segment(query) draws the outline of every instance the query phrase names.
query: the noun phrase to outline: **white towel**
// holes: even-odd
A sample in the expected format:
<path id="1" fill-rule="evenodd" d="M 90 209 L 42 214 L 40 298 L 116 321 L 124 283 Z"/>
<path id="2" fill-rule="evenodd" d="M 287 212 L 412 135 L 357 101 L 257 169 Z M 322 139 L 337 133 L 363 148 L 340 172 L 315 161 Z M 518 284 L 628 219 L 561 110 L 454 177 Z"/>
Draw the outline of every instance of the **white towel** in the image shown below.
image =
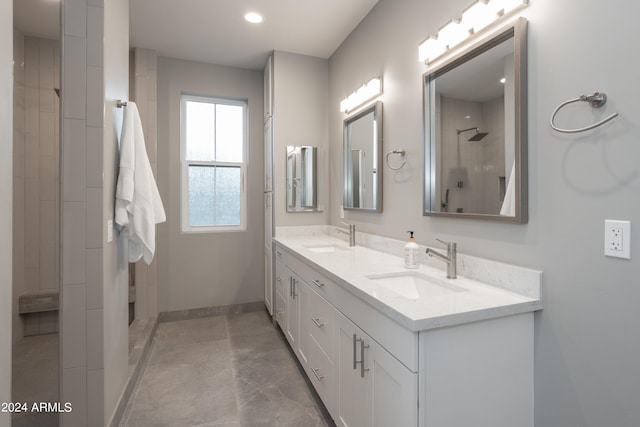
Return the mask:
<path id="1" fill-rule="evenodd" d="M 115 221 L 121 231 L 128 237 L 129 249 L 129 262 L 136 262 L 142 257 L 148 265 L 152 261 L 155 250 L 155 225 L 166 220 L 165 211 L 156 184 L 146 151 L 142 126 L 136 103 L 128 101 L 125 108 L 120 147 L 119 173 L 117 182 L 115 208 Z"/>
<path id="2" fill-rule="evenodd" d="M 500 215 L 507 216 L 515 216 L 516 213 L 515 204 L 516 199 L 515 194 L 515 161 L 512 166 L 504 197 L 503 203 L 500 211 Z"/>

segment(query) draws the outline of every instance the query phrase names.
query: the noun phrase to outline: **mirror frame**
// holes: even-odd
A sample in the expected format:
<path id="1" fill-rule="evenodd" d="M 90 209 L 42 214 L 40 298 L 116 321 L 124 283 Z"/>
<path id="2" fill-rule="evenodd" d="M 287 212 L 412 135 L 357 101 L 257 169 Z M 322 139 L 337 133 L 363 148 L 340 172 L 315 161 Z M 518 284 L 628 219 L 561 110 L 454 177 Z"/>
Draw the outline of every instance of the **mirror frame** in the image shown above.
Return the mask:
<path id="1" fill-rule="evenodd" d="M 527 21 L 524 17 L 517 20 L 489 37 L 468 47 L 461 52 L 423 74 L 423 109 L 425 170 L 424 179 L 423 216 L 476 219 L 513 223 L 528 223 L 528 188 L 527 125 Z M 514 39 L 514 139 L 515 185 L 515 216 L 505 216 L 498 214 L 484 214 L 448 212 L 440 212 L 436 205 L 437 189 L 437 152 L 437 144 L 435 140 L 435 126 L 432 122 L 431 99 L 431 83 L 434 79 L 480 55 L 508 39 Z"/>
<path id="2" fill-rule="evenodd" d="M 317 178 L 318 172 L 317 168 L 318 160 L 318 151 L 316 146 L 296 146 L 286 145 L 285 182 L 285 196 L 286 212 L 291 213 L 322 212 L 322 210 L 318 205 L 318 182 Z M 302 199 L 298 200 L 298 192 L 294 190 L 293 193 L 291 190 L 299 185 L 307 184 L 305 178 L 310 179 L 312 188 L 311 205 L 302 205 Z M 297 176 L 301 171 L 306 171 L 305 165 L 302 164 L 304 159 L 304 153 L 311 153 L 311 171 L 304 177 Z M 293 155 L 293 163 L 289 162 Z M 297 181 L 290 183 L 290 180 Z M 289 204 L 292 200 L 293 204 Z"/>
<path id="3" fill-rule="evenodd" d="M 383 128 L 382 123 L 383 119 L 382 108 L 382 101 L 376 101 L 355 114 L 344 119 L 343 126 L 343 210 L 349 210 L 375 212 L 382 212 L 382 198 L 383 190 L 382 167 Z M 376 151 L 377 158 L 376 167 L 376 176 L 374 181 L 376 186 L 375 206 L 371 208 L 352 207 L 348 206 L 348 200 L 351 194 L 351 179 L 346 172 L 351 170 L 351 155 L 347 144 L 348 140 L 348 126 L 359 119 L 373 112 L 376 123 L 377 140 L 373 142 L 372 148 Z"/>

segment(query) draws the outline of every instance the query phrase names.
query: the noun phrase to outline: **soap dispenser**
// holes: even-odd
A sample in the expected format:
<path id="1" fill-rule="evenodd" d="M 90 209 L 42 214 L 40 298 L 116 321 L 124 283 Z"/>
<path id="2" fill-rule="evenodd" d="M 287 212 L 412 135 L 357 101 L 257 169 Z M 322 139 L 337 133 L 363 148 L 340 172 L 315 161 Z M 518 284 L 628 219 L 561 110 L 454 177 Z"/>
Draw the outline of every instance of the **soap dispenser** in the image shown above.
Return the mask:
<path id="1" fill-rule="evenodd" d="M 415 269 L 419 268 L 419 245 L 415 243 L 415 240 L 413 234 L 415 233 L 412 231 L 407 231 L 410 235 L 409 242 L 405 245 L 404 250 L 404 258 L 405 268 L 411 269 Z"/>

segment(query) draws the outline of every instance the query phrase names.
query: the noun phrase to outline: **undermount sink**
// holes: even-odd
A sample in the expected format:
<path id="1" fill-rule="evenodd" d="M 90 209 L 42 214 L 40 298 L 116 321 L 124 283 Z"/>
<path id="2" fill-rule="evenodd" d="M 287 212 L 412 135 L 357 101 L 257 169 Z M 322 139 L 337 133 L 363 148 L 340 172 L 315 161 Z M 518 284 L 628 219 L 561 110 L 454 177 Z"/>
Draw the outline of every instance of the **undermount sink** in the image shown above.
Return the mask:
<path id="1" fill-rule="evenodd" d="M 312 252 L 317 253 L 334 253 L 338 251 L 347 251 L 348 247 L 335 244 L 321 244 L 317 245 L 309 245 L 304 247 Z"/>
<path id="2" fill-rule="evenodd" d="M 378 285 L 403 297 L 410 300 L 417 300 L 423 298 L 429 298 L 467 291 L 467 290 L 454 284 L 430 277 L 418 272 L 411 271 L 372 275 L 365 276 L 369 279 L 373 281 Z"/>

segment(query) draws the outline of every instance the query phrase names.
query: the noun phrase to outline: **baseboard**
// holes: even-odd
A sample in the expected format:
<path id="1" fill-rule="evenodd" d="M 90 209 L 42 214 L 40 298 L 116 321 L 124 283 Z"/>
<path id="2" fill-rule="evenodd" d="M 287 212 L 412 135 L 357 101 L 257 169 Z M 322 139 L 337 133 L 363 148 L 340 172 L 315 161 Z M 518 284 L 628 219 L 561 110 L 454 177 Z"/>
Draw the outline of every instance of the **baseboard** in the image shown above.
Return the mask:
<path id="1" fill-rule="evenodd" d="M 264 301 L 256 301 L 258 302 L 245 303 L 229 305 L 182 310 L 159 313 L 158 318 L 160 323 L 209 317 L 222 315 L 243 313 L 264 310 L 265 306 Z"/>

